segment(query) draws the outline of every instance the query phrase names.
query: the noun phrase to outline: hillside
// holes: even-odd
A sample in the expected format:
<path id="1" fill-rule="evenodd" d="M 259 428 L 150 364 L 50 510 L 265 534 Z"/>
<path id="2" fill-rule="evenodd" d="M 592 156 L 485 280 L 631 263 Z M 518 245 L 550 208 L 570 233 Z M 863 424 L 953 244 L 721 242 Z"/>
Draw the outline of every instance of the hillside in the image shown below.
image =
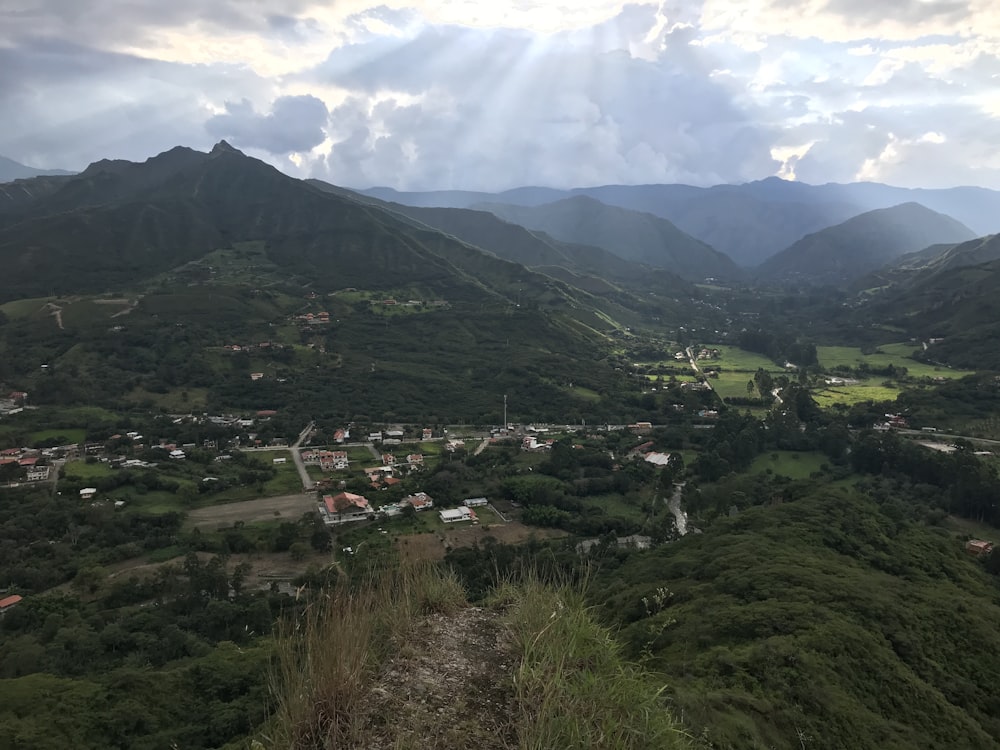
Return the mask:
<path id="1" fill-rule="evenodd" d="M 21 197 L 0 214 L 0 260 L 7 271 L 0 281 L 0 349 L 4 350 L 0 377 L 23 384 L 42 403 L 182 403 L 191 388 L 202 405 L 223 409 L 287 409 L 307 420 L 314 413 L 423 419 L 497 421 L 494 413 L 505 392 L 534 418 L 566 418 L 587 403 L 573 386 L 618 400 L 613 384 L 620 378 L 609 361 L 611 333 L 646 319 L 675 315 L 686 286 L 664 271 L 663 296 L 633 295 L 598 278 L 551 266 L 547 276 L 481 250 L 408 217 L 290 178 L 222 143 L 206 154 L 179 147 L 141 163 L 97 162 L 79 176 L 20 181 Z M 329 315 L 321 325 L 304 322 L 307 312 Z M 546 242 L 515 227 L 515 231 L 537 245 Z M 255 345 L 234 356 L 232 345 Z M 257 352 L 256 341 L 276 345 Z M 251 371 L 266 375 L 252 384 Z"/>
<path id="2" fill-rule="evenodd" d="M 956 244 L 933 245 L 919 252 L 906 254 L 888 265 L 880 269 L 864 280 L 866 284 L 865 288 L 890 284 L 910 284 L 919 283 L 932 275 L 954 269 L 986 263 L 1000 259 L 1000 235 L 991 235 Z"/>
<path id="3" fill-rule="evenodd" d="M 939 214 L 915 203 L 907 203 L 895 207 L 868 212 L 837 225 L 805 237 L 763 263 L 755 271 L 760 279 L 817 284 L 841 285 L 859 278 L 907 253 L 917 251 L 933 244 L 968 240 L 974 235 L 972 231 L 950 217 Z"/>
<path id="4" fill-rule="evenodd" d="M 632 289 L 671 295 L 692 295 L 694 289 L 672 273 L 628 261 L 600 247 L 562 242 L 541 232 L 532 232 L 520 225 L 504 220 L 490 212 L 470 209 L 418 207 L 385 202 L 373 197 L 357 194 L 316 181 L 311 181 L 324 189 L 338 191 L 361 200 L 371 201 L 388 211 L 407 217 L 502 258 L 542 272 L 588 291 L 613 290 L 606 282 L 619 282 Z"/>
<path id="5" fill-rule="evenodd" d="M 622 624 L 621 636 L 632 655 L 647 654 L 647 664 L 669 676 L 669 696 L 693 728 L 705 727 L 705 738 L 716 748 L 907 750 L 953 747 L 991 749 L 1000 748 L 1000 718 L 995 693 L 1000 637 L 994 623 L 1000 618 L 1000 602 L 995 583 L 961 548 L 961 543 L 918 522 L 907 522 L 903 502 L 886 498 L 884 506 L 848 491 L 813 491 L 809 496 L 790 501 L 789 495 L 716 522 L 704 532 L 628 560 L 600 574 L 593 593 L 609 620 Z"/>
<path id="6" fill-rule="evenodd" d="M 742 271 L 726 256 L 680 230 L 668 221 L 655 216 L 606 205 L 592 198 L 578 196 L 536 207 L 526 207 L 498 204 L 484 204 L 479 207 L 511 222 L 545 233 L 565 242 L 599 246 L 625 259 L 668 270 L 688 280 L 699 281 L 709 277 L 736 279 L 742 277 Z"/>

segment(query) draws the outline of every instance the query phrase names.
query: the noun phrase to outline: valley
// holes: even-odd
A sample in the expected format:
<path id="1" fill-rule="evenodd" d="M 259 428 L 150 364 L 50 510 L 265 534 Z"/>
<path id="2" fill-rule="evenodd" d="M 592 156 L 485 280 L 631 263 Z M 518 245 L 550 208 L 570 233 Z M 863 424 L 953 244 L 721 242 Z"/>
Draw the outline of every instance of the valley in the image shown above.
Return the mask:
<path id="1" fill-rule="evenodd" d="M 77 176 L 39 177 L 0 195 L 0 423 L 0 585 L 12 602 L 0 620 L 0 710 L 19 747 L 244 747 L 294 733 L 294 711 L 267 671 L 299 648 L 286 625 L 306 622 L 331 592 L 383 591 L 373 582 L 428 565 L 439 600 L 420 616 L 521 601 L 538 584 L 554 587 L 616 636 L 606 655 L 643 665 L 637 689 L 670 725 L 657 747 L 895 748 L 998 747 L 1000 712 L 995 696 L 1000 557 L 970 543 L 1000 541 L 1000 366 L 995 347 L 996 272 L 989 209 L 976 213 L 955 194 L 774 182 L 705 189 L 668 185 L 441 195 L 349 190 L 313 180 L 295 180 L 221 142 L 208 154 L 178 147 L 142 162 L 97 162 Z M 373 651 L 365 680 L 389 663 Z M 612 684 L 630 671 L 615 661 Z"/>

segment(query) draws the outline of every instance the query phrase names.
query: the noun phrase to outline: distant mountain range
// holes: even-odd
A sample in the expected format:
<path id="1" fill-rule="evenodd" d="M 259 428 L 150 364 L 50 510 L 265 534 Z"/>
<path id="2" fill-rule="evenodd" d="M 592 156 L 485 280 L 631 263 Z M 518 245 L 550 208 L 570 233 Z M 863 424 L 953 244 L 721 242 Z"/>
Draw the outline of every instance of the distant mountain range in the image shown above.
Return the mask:
<path id="1" fill-rule="evenodd" d="M 16 180 L 49 175 L 69 175 L 74 173 L 62 170 L 45 170 L 33 168 L 19 163 L 6 157 L 0 156 L 0 183 L 8 182 Z"/>
<path id="2" fill-rule="evenodd" d="M 670 221 L 681 230 L 723 252 L 741 266 L 752 268 L 805 236 L 869 211 L 915 201 L 934 211 L 953 217 L 980 235 L 1000 232 L 1000 191 L 971 187 L 929 190 L 900 188 L 873 183 L 812 185 L 772 178 L 756 182 L 701 188 L 684 185 L 617 185 L 567 190 L 527 187 L 496 193 L 461 191 L 405 193 L 382 187 L 359 191 L 384 200 L 415 206 L 466 208 L 485 203 L 536 206 L 583 194 L 611 205 L 656 215 Z"/>
<path id="3" fill-rule="evenodd" d="M 670 222 L 654 215 L 607 205 L 593 198 L 581 195 L 538 206 L 486 203 L 476 206 L 506 220 L 549 235 L 564 242 L 595 245 L 630 261 L 668 270 L 688 280 L 697 281 L 710 277 L 732 280 L 743 278 L 743 272 L 729 257 L 680 230 Z"/>
<path id="4" fill-rule="evenodd" d="M 973 231 L 952 218 L 938 213 L 916 203 L 906 203 L 894 207 L 867 212 L 834 226 L 806 236 L 786 249 L 770 258 L 755 270 L 760 279 L 783 281 L 798 281 L 811 284 L 842 285 L 859 278 L 895 260 L 906 253 L 912 253 L 929 245 L 966 240 L 975 236 Z"/>

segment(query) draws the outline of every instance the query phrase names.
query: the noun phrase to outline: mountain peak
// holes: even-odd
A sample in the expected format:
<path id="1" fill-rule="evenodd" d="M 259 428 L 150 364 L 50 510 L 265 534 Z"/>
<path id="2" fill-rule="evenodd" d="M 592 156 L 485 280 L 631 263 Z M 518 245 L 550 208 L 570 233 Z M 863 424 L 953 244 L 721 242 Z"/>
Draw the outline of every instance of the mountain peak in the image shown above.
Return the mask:
<path id="1" fill-rule="evenodd" d="M 211 156 L 217 156 L 224 153 L 231 153 L 242 154 L 242 152 L 232 146 L 225 140 L 221 140 L 215 144 L 210 153 Z"/>

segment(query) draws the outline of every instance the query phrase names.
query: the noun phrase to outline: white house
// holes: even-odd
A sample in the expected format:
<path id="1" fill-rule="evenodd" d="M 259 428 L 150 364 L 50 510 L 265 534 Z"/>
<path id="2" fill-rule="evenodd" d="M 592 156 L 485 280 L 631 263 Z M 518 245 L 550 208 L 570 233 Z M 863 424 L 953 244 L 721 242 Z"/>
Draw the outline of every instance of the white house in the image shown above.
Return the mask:
<path id="1" fill-rule="evenodd" d="M 469 507 L 461 506 L 457 508 L 441 510 L 439 514 L 441 521 L 445 523 L 452 523 L 464 521 L 473 521 L 477 520 L 474 512 Z"/>
<path id="2" fill-rule="evenodd" d="M 463 504 L 467 507 L 475 507 L 484 506 L 488 504 L 487 498 L 483 497 L 476 498 L 470 498 L 463 501 Z"/>
<path id="3" fill-rule="evenodd" d="M 91 499 L 95 496 L 97 492 L 97 488 L 82 488 L 79 492 L 81 500 L 87 500 Z"/>

